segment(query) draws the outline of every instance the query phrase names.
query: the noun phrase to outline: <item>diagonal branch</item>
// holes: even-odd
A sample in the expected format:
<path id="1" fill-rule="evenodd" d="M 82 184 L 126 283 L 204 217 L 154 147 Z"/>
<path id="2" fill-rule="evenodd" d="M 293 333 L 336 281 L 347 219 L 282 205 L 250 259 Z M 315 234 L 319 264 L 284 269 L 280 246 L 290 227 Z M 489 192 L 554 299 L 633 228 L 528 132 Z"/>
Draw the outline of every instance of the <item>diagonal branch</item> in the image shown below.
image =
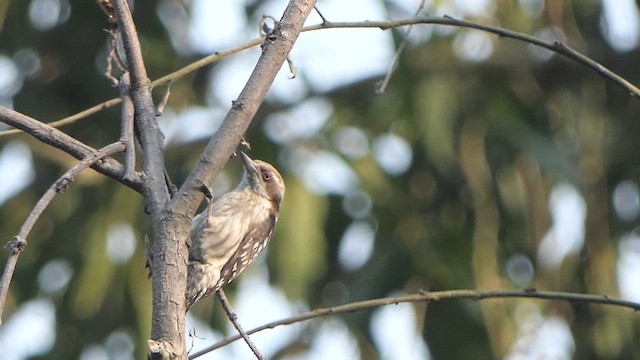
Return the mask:
<path id="1" fill-rule="evenodd" d="M 365 300 L 327 308 L 321 308 L 306 312 L 283 319 L 271 322 L 245 332 L 249 335 L 268 329 L 300 322 L 323 316 L 343 314 L 388 305 L 397 305 L 398 303 L 429 302 L 464 299 L 479 301 L 489 299 L 522 298 L 529 298 L 543 300 L 556 300 L 574 303 L 584 303 L 616 306 L 628 308 L 634 311 L 640 311 L 640 303 L 609 297 L 605 295 L 594 295 L 574 293 L 539 291 L 533 288 L 529 288 L 522 290 L 489 290 L 485 291 L 467 290 L 457 290 L 430 292 L 422 291 L 416 294 Z M 206 348 L 191 355 L 188 359 L 194 359 L 242 338 L 238 335 L 225 338 Z"/>
<path id="2" fill-rule="evenodd" d="M 103 102 L 77 113 L 59 120 L 53 121 L 46 123 L 49 127 L 58 128 L 70 124 L 74 123 L 78 121 L 86 118 L 94 114 L 117 105 L 121 103 L 121 98 L 114 98 Z M 15 128 L 17 129 L 12 129 L 0 131 L 0 136 L 6 136 L 28 131 L 20 128 Z"/>
<path id="3" fill-rule="evenodd" d="M 229 319 L 240 335 L 245 341 L 255 355 L 257 359 L 262 360 L 267 360 L 264 356 L 253 342 L 246 333 L 240 324 L 234 311 L 223 289 L 219 289 L 216 293 L 221 301 L 221 303 Z"/>
<path id="4" fill-rule="evenodd" d="M 248 81 L 236 100 L 232 102 L 232 106 L 221 125 L 204 150 L 198 162 L 172 201 L 172 207 L 176 212 L 193 216 L 204 195 L 198 190 L 201 184 L 211 184 L 236 149 L 268 91 L 299 35 L 305 20 L 314 8 L 315 0 L 291 0 L 281 19 L 276 25 L 272 33 L 268 34 L 265 41 L 262 45 L 262 53 Z"/>
<path id="5" fill-rule="evenodd" d="M 413 25 L 409 25 L 409 26 L 404 35 L 401 42 L 398 46 L 391 63 L 384 78 L 380 83 L 376 85 L 376 94 L 383 94 L 390 81 L 392 76 L 396 69 L 400 58 L 404 50 L 407 45 L 409 38 L 413 29 Z M 426 0 L 421 0 L 421 1 L 414 15 L 417 16 L 421 13 L 424 8 L 426 4 Z M 323 24 L 327 24 L 329 22 L 318 12 L 323 21 Z"/>
<path id="6" fill-rule="evenodd" d="M 2 122 L 22 130 L 44 143 L 59 149 L 80 160 L 96 153 L 96 150 L 63 132 L 32 118 L 20 113 L 2 106 L 0 106 L 0 122 Z M 124 179 L 125 170 L 124 166 L 113 158 L 107 157 L 98 162 L 94 163 L 90 166 L 95 170 L 118 181 L 127 186 L 139 192 L 141 191 L 141 181 L 140 174 L 134 173 L 131 179 Z"/>
<path id="7" fill-rule="evenodd" d="M 19 232 L 9 243 L 10 255 L 7 261 L 0 285 L 0 317 L 1 319 L 10 282 L 20 253 L 27 244 L 26 240 L 35 223 L 56 195 L 65 191 L 70 183 L 74 181 L 75 176 L 83 170 L 103 159 L 115 153 L 124 151 L 126 145 L 120 141 L 109 145 L 89 155 L 69 170 L 54 183 L 50 187 L 40 199 L 35 206 L 23 224 Z"/>

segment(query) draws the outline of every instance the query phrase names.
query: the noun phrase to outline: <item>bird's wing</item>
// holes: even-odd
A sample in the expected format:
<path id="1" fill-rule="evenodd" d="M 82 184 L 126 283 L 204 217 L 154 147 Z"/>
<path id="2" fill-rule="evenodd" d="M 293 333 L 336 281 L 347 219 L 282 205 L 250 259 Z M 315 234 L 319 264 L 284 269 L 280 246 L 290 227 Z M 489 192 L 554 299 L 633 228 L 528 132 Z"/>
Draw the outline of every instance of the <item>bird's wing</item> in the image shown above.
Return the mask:
<path id="1" fill-rule="evenodd" d="M 258 223 L 251 227 L 240 243 L 236 250 L 224 266 L 221 272 L 218 288 L 225 286 L 229 283 L 263 251 L 271 237 L 277 220 L 277 214 L 273 212 L 264 219 L 262 223 Z"/>

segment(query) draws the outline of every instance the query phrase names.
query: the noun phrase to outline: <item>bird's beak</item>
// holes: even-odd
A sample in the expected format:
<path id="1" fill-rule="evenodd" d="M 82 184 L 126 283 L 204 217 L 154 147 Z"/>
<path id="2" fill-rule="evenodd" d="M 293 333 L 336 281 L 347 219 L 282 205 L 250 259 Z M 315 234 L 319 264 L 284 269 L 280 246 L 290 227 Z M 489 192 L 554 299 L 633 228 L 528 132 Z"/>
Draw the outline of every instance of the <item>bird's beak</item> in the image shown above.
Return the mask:
<path id="1" fill-rule="evenodd" d="M 255 166 L 255 164 L 251 158 L 243 152 L 240 152 L 244 165 L 245 168 L 250 178 L 254 178 L 258 173 L 258 171 Z"/>

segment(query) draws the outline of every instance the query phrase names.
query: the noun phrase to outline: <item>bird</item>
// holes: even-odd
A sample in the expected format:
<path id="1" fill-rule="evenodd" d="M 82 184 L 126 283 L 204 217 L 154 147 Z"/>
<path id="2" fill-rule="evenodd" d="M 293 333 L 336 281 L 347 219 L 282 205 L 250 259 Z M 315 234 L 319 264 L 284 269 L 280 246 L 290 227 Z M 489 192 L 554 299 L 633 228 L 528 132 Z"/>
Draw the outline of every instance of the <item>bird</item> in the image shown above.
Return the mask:
<path id="1" fill-rule="evenodd" d="M 261 160 L 253 160 L 243 152 L 240 152 L 244 167 L 244 173 L 240 182 L 236 188 L 214 201 L 209 188 L 205 185 L 203 189 L 208 202 L 207 208 L 193 218 L 190 234 L 191 242 L 189 249 L 189 258 L 187 275 L 186 306 L 187 311 L 199 300 L 216 292 L 236 278 L 266 247 L 274 232 L 285 190 L 284 179 L 274 166 Z"/>

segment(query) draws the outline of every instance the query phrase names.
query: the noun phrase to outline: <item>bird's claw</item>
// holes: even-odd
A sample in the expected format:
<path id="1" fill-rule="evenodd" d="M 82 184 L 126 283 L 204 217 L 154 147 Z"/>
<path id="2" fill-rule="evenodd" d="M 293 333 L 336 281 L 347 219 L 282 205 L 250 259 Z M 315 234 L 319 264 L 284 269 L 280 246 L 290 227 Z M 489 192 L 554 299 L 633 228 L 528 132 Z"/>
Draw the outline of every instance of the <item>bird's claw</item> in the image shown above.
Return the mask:
<path id="1" fill-rule="evenodd" d="M 198 179 L 197 182 L 198 180 L 201 184 L 198 188 L 204 195 L 209 203 L 212 201 L 214 196 L 213 195 L 212 189 L 206 184 L 202 181 Z"/>

